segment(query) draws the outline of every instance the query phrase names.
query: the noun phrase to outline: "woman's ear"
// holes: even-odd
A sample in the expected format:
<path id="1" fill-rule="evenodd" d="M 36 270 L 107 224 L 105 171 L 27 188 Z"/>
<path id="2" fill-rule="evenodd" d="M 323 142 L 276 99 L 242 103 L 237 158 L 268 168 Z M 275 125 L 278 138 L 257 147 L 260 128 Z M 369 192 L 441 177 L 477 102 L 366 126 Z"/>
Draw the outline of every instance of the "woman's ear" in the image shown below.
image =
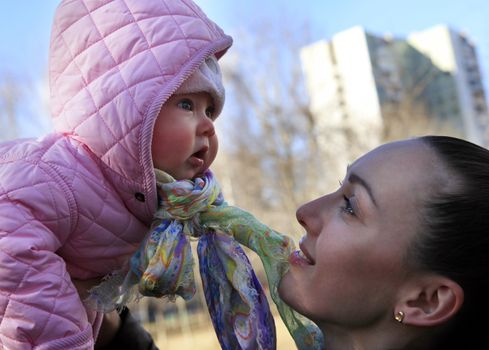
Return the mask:
<path id="1" fill-rule="evenodd" d="M 459 284 L 448 278 L 436 275 L 430 275 L 423 278 L 415 283 L 411 283 L 404 288 L 401 299 L 396 306 L 395 312 L 403 311 L 404 315 L 401 323 L 417 326 L 433 326 L 441 324 L 452 318 L 460 309 L 463 303 L 464 298 L 464 294 L 463 290 Z"/>

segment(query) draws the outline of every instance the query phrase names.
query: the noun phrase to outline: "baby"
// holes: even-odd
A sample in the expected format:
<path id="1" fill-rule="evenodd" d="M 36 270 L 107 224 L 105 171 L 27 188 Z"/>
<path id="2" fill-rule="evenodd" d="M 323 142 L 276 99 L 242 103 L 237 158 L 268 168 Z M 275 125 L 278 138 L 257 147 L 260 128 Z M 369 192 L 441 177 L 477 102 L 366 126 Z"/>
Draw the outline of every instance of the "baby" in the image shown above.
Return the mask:
<path id="1" fill-rule="evenodd" d="M 177 179 L 191 178 L 204 173 L 216 157 L 217 141 L 213 123 L 223 108 L 224 92 L 217 62 L 233 41 L 194 4 L 187 0 L 144 0 L 103 1 L 63 0 L 57 9 L 52 29 L 49 65 L 52 113 L 55 131 L 39 139 L 19 139 L 0 144 L 0 349 L 91 349 L 97 337 L 104 314 L 85 308 L 71 279 L 89 279 L 103 276 L 120 269 L 143 241 L 158 205 L 155 166 Z"/>

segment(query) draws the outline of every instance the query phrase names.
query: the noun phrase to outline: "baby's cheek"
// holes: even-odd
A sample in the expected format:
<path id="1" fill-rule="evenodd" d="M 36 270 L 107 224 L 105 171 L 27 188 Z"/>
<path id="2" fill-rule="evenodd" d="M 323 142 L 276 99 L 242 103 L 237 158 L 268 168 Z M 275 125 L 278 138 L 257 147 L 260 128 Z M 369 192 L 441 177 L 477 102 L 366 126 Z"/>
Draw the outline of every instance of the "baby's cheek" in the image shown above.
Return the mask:
<path id="1" fill-rule="evenodd" d="M 209 155 L 208 166 L 210 166 L 216 158 L 218 150 L 218 141 L 216 136 L 214 136 L 213 139 L 211 139 L 209 147 Z"/>

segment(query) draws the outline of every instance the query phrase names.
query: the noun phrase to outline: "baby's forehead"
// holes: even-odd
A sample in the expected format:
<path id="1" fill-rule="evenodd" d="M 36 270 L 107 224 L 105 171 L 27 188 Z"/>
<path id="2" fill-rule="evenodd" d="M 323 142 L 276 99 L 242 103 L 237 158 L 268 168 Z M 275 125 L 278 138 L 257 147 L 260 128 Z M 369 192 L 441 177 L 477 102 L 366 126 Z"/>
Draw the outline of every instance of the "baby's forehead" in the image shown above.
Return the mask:
<path id="1" fill-rule="evenodd" d="M 178 88 L 174 94 L 205 93 L 207 93 L 212 99 L 211 103 L 214 105 L 217 115 L 220 114 L 223 107 L 225 96 L 225 90 L 223 85 L 221 72 L 216 58 L 213 55 L 206 59 Z"/>
<path id="2" fill-rule="evenodd" d="M 174 94 L 170 96 L 168 100 L 183 100 L 187 99 L 192 100 L 205 100 L 209 104 L 213 104 L 215 103 L 213 95 L 207 91 L 196 91 L 198 92 L 178 93 L 174 93 Z"/>

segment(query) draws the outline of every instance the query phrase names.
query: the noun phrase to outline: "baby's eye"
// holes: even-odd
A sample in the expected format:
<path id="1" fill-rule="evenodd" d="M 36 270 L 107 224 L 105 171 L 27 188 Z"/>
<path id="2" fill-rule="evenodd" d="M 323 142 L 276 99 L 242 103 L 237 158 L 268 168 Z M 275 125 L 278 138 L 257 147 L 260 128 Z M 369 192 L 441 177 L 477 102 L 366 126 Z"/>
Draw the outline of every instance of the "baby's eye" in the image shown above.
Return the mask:
<path id="1" fill-rule="evenodd" d="M 343 197 L 344 201 L 344 205 L 341 208 L 342 211 L 347 214 L 352 216 L 356 216 L 356 214 L 350 199 L 348 197 L 344 196 Z"/>
<path id="2" fill-rule="evenodd" d="M 211 119 L 214 120 L 216 119 L 215 113 L 215 109 L 214 106 L 211 106 L 206 109 L 206 116 Z"/>
<path id="3" fill-rule="evenodd" d="M 179 102 L 178 103 L 178 107 L 179 107 L 186 110 L 191 111 L 192 111 L 193 107 L 192 101 L 191 101 L 188 99 L 184 99 Z"/>

